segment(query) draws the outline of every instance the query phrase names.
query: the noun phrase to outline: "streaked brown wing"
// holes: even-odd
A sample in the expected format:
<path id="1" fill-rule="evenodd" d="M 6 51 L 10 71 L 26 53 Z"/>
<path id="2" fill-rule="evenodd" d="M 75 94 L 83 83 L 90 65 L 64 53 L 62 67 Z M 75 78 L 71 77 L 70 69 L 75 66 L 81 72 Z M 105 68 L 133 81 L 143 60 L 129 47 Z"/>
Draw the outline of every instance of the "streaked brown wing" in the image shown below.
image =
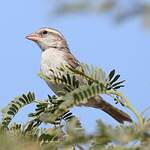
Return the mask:
<path id="1" fill-rule="evenodd" d="M 64 58 L 68 63 L 71 67 L 75 68 L 79 66 L 80 66 L 80 62 L 70 53 L 72 52 L 68 52 L 63 55 L 65 55 Z"/>
<path id="2" fill-rule="evenodd" d="M 71 52 L 67 52 L 66 54 L 65 52 L 65 59 L 68 63 L 69 65 L 75 69 L 77 68 L 78 69 L 77 67 L 79 67 L 79 69 L 83 69 L 79 61 L 73 56 Z M 82 76 L 78 75 L 76 75 L 76 80 L 77 78 L 80 82 L 80 86 L 82 83 L 82 85 L 87 84 L 87 82 Z"/>

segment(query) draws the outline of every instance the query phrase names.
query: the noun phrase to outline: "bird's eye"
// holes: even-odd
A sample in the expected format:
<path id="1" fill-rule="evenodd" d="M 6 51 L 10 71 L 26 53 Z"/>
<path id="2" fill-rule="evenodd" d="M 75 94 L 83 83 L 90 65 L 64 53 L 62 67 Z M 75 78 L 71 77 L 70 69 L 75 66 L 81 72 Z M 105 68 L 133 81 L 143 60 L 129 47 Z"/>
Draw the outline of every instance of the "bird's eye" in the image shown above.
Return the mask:
<path id="1" fill-rule="evenodd" d="M 45 35 L 49 32 L 45 30 L 45 31 L 42 32 L 43 35 Z"/>

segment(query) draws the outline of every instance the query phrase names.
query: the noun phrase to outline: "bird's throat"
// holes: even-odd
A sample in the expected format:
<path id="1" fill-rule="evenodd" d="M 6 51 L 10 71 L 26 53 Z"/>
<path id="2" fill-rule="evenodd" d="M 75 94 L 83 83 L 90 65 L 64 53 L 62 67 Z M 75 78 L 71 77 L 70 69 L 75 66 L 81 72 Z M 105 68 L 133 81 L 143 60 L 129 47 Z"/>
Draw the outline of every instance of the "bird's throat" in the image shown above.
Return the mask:
<path id="1" fill-rule="evenodd" d="M 42 52 L 41 59 L 41 71 L 44 75 L 49 76 L 53 73 L 50 71 L 51 69 L 55 71 L 58 71 L 58 67 L 59 68 L 63 65 L 68 65 L 68 64 L 64 57 L 65 57 L 64 53 L 66 52 L 57 50 L 54 48 L 51 48 L 47 49 L 48 50 Z"/>

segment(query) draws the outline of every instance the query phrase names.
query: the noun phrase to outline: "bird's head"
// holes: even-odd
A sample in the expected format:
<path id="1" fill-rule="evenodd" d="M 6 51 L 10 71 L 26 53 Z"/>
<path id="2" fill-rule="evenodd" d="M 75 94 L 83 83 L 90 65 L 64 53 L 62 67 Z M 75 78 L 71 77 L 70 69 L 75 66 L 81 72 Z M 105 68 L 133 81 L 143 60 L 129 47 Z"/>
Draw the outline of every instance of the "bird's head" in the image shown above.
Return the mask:
<path id="1" fill-rule="evenodd" d="M 28 39 L 37 43 L 43 51 L 47 49 L 52 47 L 53 48 L 65 48 L 69 47 L 67 45 L 67 43 L 64 37 L 58 30 L 50 28 L 42 28 L 32 33 L 25 37 Z"/>

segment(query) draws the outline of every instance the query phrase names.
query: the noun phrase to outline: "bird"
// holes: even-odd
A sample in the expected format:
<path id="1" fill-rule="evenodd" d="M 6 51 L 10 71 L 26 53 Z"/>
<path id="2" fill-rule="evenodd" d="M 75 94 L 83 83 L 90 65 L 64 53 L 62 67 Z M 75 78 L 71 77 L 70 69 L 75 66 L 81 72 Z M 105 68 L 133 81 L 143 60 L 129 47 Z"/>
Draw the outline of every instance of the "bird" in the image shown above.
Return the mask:
<path id="1" fill-rule="evenodd" d="M 57 69 L 59 68 L 63 65 L 67 65 L 73 68 L 77 68 L 77 67 L 81 66 L 81 64 L 75 57 L 70 50 L 67 42 L 64 36 L 61 32 L 56 29 L 47 27 L 43 27 L 30 34 L 26 36 L 26 39 L 30 40 L 34 42 L 40 47 L 41 51 L 41 60 L 40 69 L 43 75 L 47 76 L 45 77 L 51 77 L 55 75 L 49 70 L 52 70 L 57 73 L 61 70 Z M 120 123 L 128 122 L 132 122 L 131 118 L 128 114 L 117 108 L 103 99 L 100 95 L 98 95 L 94 97 L 89 99 L 88 100 L 86 104 L 82 104 L 79 106 L 83 106 L 95 108 L 103 111 Z M 58 91 L 62 87 L 57 84 L 53 82 L 49 81 L 46 81 L 46 82 L 52 91 L 57 95 L 58 95 Z"/>

